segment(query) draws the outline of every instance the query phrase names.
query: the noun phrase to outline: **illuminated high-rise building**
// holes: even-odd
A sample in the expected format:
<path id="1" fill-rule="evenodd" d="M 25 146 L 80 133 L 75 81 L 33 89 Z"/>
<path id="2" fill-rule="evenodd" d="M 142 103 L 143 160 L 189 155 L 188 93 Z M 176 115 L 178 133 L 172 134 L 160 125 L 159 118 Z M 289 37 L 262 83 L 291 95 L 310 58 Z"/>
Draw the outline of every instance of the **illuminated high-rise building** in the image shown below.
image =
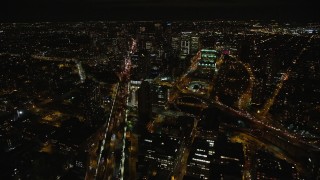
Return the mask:
<path id="1" fill-rule="evenodd" d="M 172 37 L 171 40 L 171 46 L 174 51 L 176 51 L 180 50 L 180 38 L 176 36 L 174 37 Z"/>
<path id="2" fill-rule="evenodd" d="M 199 48 L 199 39 L 198 35 L 192 32 L 182 32 L 181 35 L 181 40 L 180 42 L 181 46 L 179 47 L 181 47 L 180 51 L 181 49 L 180 59 L 185 59 L 186 56 L 192 54 L 190 55 L 196 54 Z"/>
<path id="3" fill-rule="evenodd" d="M 195 35 L 191 36 L 191 45 L 190 50 L 191 54 L 195 54 L 199 51 L 200 45 L 199 36 L 197 34 L 193 34 Z"/>
<path id="4" fill-rule="evenodd" d="M 141 81 L 131 81 L 130 84 L 130 91 L 131 93 L 129 99 L 129 106 L 135 107 L 138 106 L 138 91 L 140 84 L 141 86 Z"/>
<path id="5" fill-rule="evenodd" d="M 181 39 L 181 46 L 179 47 L 181 47 L 180 51 L 181 49 L 181 54 L 180 58 L 183 59 L 189 54 L 190 54 L 190 50 L 191 44 L 190 36 L 191 32 L 182 32 Z"/>
<path id="6" fill-rule="evenodd" d="M 215 148 L 215 139 L 207 139 L 195 138 L 188 158 L 187 165 L 187 172 L 186 174 L 190 177 L 198 179 L 210 179 L 210 177 L 212 169 L 212 164 L 214 160 Z"/>
<path id="7" fill-rule="evenodd" d="M 180 59 L 185 59 L 187 55 L 193 55 L 197 53 L 200 47 L 200 43 L 198 34 L 197 33 L 189 32 L 182 32 L 179 35 L 172 37 L 171 42 L 172 49 L 177 52 L 180 51 Z"/>
<path id="8" fill-rule="evenodd" d="M 218 55 L 217 57 L 218 52 L 216 50 L 208 49 L 202 49 L 201 52 L 201 59 L 198 63 L 199 68 L 212 69 L 216 70 L 216 63 L 217 59 Z"/>

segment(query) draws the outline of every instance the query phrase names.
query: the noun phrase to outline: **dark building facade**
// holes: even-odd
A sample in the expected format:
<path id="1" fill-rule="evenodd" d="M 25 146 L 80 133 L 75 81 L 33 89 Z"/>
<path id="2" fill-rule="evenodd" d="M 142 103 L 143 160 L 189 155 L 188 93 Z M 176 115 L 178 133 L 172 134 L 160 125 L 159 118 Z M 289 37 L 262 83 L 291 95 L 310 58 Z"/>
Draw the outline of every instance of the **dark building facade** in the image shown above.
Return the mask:
<path id="1" fill-rule="evenodd" d="M 151 88 L 149 82 L 145 81 L 143 81 L 138 91 L 138 110 L 140 122 L 145 123 L 146 123 L 151 119 L 152 113 L 152 99 Z"/>

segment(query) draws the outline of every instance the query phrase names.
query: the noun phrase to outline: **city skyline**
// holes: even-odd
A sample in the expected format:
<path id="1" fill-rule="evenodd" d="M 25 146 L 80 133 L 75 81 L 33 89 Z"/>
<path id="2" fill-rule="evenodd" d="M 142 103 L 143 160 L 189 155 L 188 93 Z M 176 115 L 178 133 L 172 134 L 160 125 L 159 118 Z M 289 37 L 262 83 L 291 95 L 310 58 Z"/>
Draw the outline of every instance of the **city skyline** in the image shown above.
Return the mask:
<path id="1" fill-rule="evenodd" d="M 257 179 L 320 179 L 320 27 L 318 7 L 309 1 L 245 0 L 50 0 L 12 1 L 0 2 L 0 179 L 59 179 L 63 180 L 146 179 L 155 180 L 222 179 L 246 180 Z"/>
<path id="2" fill-rule="evenodd" d="M 214 20 L 210 21 L 108 21 L 72 22 L 1 23 L 0 30 L 0 81 L 0 139 L 1 179 L 90 179 L 191 179 L 217 179 L 222 177 L 236 179 L 317 179 L 320 175 L 320 134 L 319 130 L 320 104 L 320 53 L 320 23 L 291 23 L 274 21 L 238 21 Z"/>

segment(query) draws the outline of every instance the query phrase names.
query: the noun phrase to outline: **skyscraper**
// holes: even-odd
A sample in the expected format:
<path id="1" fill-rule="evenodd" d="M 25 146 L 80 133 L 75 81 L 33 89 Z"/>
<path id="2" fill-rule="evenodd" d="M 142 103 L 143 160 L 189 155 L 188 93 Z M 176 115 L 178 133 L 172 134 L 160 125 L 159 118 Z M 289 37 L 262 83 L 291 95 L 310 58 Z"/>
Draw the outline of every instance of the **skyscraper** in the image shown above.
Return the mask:
<path id="1" fill-rule="evenodd" d="M 218 55 L 216 50 L 208 49 L 202 49 L 201 52 L 201 59 L 198 64 L 199 67 L 211 69 L 216 70 L 216 65 L 217 57 Z"/>
<path id="2" fill-rule="evenodd" d="M 139 118 L 140 122 L 145 123 L 146 123 L 149 121 L 150 121 L 152 114 L 152 109 L 151 88 L 149 82 L 145 81 L 143 81 L 138 91 L 138 108 Z"/>

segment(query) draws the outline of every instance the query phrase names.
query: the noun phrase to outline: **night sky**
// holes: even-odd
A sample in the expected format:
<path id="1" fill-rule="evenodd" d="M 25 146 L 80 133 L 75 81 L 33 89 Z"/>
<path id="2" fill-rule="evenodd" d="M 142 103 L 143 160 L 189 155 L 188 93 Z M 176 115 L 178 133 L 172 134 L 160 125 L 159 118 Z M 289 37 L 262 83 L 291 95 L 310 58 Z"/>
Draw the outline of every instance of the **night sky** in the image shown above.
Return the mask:
<path id="1" fill-rule="evenodd" d="M 318 6 L 308 1 L 270 0 L 191 0 L 9 0 L 1 3 L 0 20 L 12 22 L 45 21 L 70 21 L 93 20 L 153 20 L 158 19 L 181 20 L 186 20 L 193 19 L 197 20 L 220 19 L 269 19 L 307 21 L 318 21 L 320 16 Z"/>

